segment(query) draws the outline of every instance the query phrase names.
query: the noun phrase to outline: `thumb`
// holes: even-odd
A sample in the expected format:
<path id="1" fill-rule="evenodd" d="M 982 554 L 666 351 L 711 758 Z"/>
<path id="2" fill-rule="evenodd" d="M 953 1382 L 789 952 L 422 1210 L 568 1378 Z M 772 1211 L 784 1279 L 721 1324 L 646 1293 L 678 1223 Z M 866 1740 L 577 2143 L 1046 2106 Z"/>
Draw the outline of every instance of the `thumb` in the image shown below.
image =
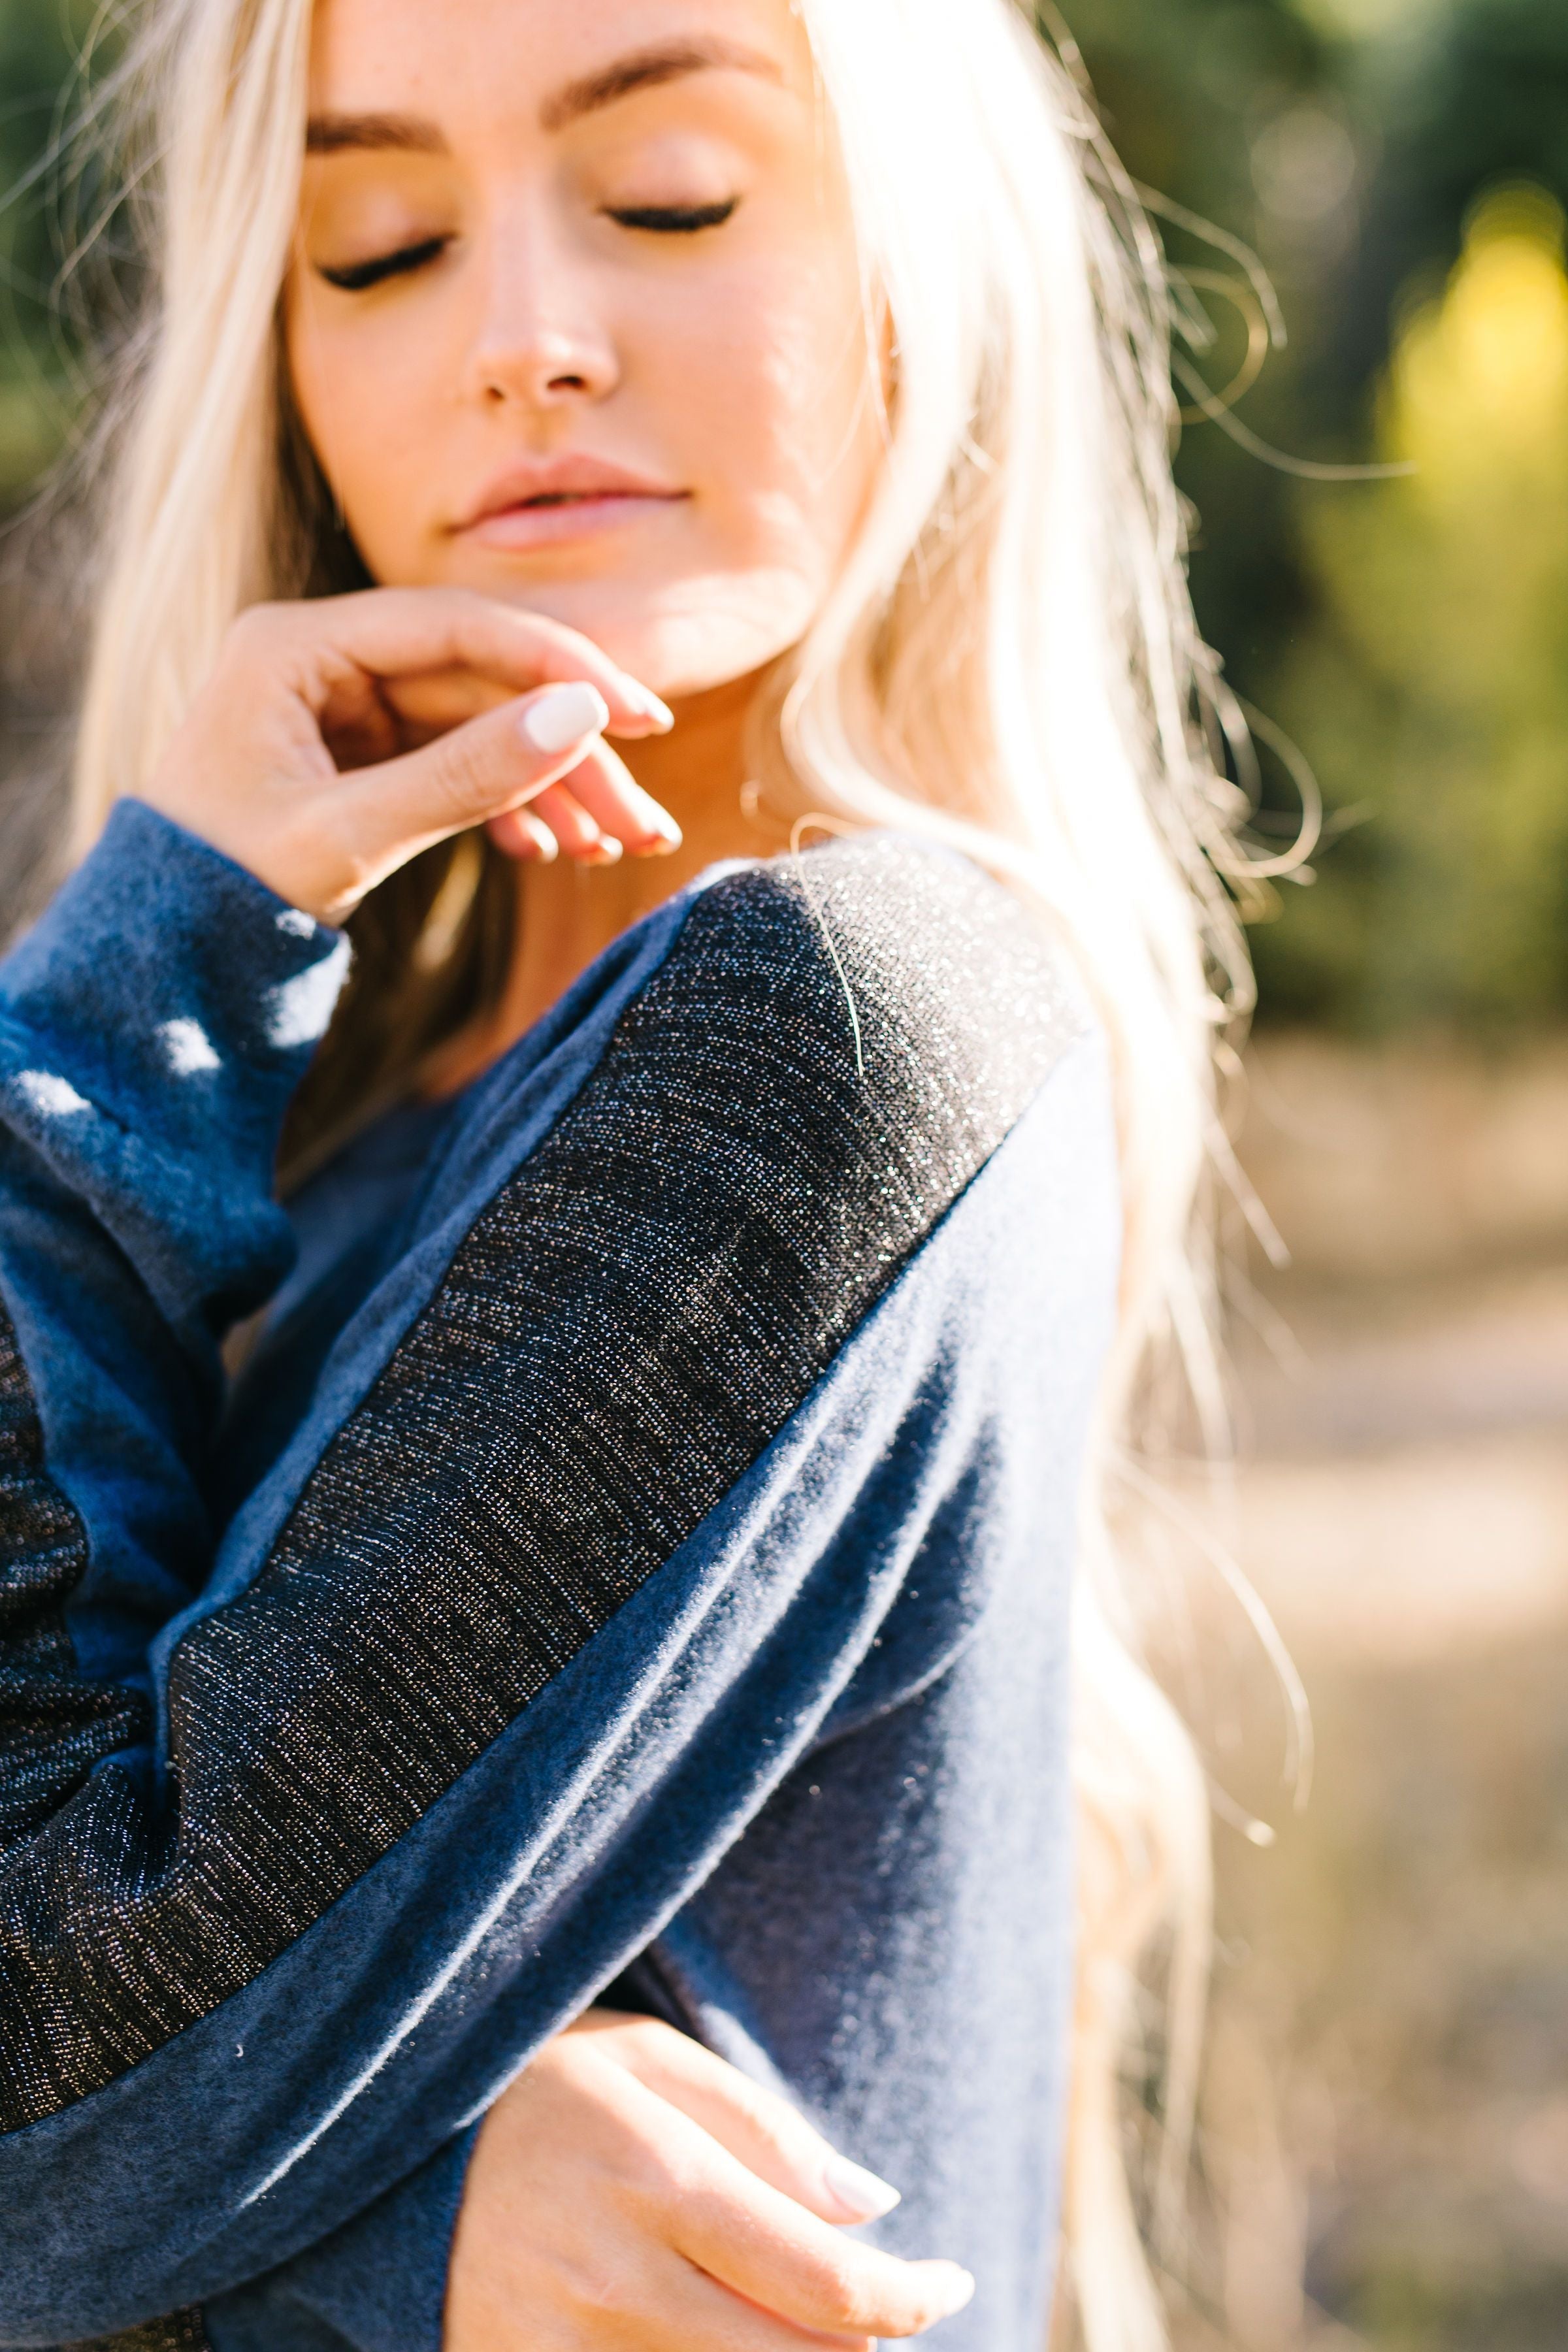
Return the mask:
<path id="1" fill-rule="evenodd" d="M 353 772 L 354 817 L 365 863 L 388 872 L 424 845 L 517 808 L 574 769 L 610 719 L 608 705 L 595 686 L 577 680 L 549 685 L 454 729 L 416 751 Z"/>

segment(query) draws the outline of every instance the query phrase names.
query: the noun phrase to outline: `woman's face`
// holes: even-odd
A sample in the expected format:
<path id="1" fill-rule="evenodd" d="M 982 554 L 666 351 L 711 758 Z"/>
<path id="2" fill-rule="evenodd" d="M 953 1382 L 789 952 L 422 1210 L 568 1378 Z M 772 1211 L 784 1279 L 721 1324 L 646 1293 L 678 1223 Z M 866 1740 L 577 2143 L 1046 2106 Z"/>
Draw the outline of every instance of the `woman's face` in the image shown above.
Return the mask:
<path id="1" fill-rule="evenodd" d="M 747 675 L 798 640 L 818 610 L 866 505 L 881 446 L 847 194 L 814 86 L 809 51 L 785 0 L 320 0 L 312 56 L 310 142 L 298 254 L 285 295 L 288 360 L 303 424 L 369 572 L 384 584 L 460 583 L 532 607 L 588 633 L 620 663 L 668 697 Z"/>

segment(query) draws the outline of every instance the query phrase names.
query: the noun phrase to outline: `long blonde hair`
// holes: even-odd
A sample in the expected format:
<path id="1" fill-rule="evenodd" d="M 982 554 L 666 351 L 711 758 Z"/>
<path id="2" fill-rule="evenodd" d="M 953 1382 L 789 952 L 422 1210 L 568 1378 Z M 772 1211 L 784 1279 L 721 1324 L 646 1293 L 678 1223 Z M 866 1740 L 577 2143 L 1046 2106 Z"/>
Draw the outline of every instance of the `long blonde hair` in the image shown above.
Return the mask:
<path id="1" fill-rule="evenodd" d="M 1177 2220 L 1206 1961 L 1210 1897 L 1206 1788 L 1193 1744 L 1139 1658 L 1136 1601 L 1113 1531 L 1124 1465 L 1165 1444 L 1184 1410 L 1211 1441 L 1220 1433 L 1206 1171 L 1215 1145 L 1215 1045 L 1247 1000 L 1247 962 L 1231 900 L 1238 797 L 1216 771 L 1202 714 L 1215 676 L 1191 615 L 1174 483 L 1167 291 L 1159 246 L 1073 75 L 1008 0 L 796 0 L 847 164 L 863 256 L 869 352 L 885 320 L 896 361 L 880 491 L 835 592 L 754 724 L 756 772 L 769 793 L 845 823 L 916 825 L 967 848 L 1039 898 L 1074 942 L 1115 1050 L 1126 1238 L 1119 1318 L 1085 1502 L 1077 1622 L 1074 1748 L 1079 1824 L 1079 1988 L 1064 2226 L 1068 2278 L 1089 2352 L 1150 2352 L 1166 2335 L 1142 2242 Z M 295 229 L 312 0 L 156 0 L 146 40 L 121 83 L 144 98 L 156 300 L 114 421 L 107 542 L 77 752 L 78 845 L 90 841 L 113 798 L 147 776 L 242 606 L 333 583 L 332 523 L 284 394 L 277 314 Z M 375 1046 L 354 1066 L 395 1079 L 388 1039 L 426 1046 L 505 966 L 497 897 L 468 886 L 457 922 L 434 925 L 458 866 L 447 849 L 364 910 L 359 985 L 347 1016 Z M 1122 2054 L 1136 2027 L 1140 1965 L 1164 1951 L 1163 2167 L 1152 2194 L 1130 2182 Z"/>

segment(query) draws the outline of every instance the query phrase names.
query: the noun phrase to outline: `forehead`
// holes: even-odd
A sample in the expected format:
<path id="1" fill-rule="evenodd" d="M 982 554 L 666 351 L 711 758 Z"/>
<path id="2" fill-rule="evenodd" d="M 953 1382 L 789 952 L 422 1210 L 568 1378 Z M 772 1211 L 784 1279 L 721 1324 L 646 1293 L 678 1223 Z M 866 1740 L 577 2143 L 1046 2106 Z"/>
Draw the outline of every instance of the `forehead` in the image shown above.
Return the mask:
<path id="1" fill-rule="evenodd" d="M 690 75 L 742 70 L 805 94 L 812 85 L 806 38 L 789 0 L 317 0 L 312 38 L 310 101 L 312 112 L 387 110 L 420 115 L 436 121 L 479 110 L 490 117 L 510 114 L 552 125 L 552 102 L 562 93 L 614 93 L 614 74 L 625 62 L 654 58 L 688 61 Z"/>

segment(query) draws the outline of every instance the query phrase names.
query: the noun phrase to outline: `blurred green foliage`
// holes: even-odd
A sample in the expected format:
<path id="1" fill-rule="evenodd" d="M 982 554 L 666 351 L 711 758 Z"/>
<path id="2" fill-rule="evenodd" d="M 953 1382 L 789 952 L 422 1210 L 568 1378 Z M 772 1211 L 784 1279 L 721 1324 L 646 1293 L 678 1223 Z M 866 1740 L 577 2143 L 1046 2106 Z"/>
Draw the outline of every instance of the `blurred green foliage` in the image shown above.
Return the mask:
<path id="1" fill-rule="evenodd" d="M 78 0 L 0 0 L 0 188 L 8 194 L 0 215 L 0 502 L 16 503 L 56 454 L 79 402 L 76 373 L 79 343 L 59 278 L 69 242 L 73 201 L 51 159 L 79 100 L 79 71 L 98 11 Z"/>
<path id="2" fill-rule="evenodd" d="M 1562 392 L 1568 317 L 1560 209 L 1568 203 L 1568 8 L 1563 0 L 1068 0 L 1113 135 L 1135 176 L 1251 244 L 1275 278 L 1291 336 L 1236 413 L 1251 431 L 1296 459 L 1408 463 L 1411 478 L 1355 484 L 1310 480 L 1266 466 L 1207 423 L 1188 429 L 1179 469 L 1199 519 L 1193 574 L 1200 617 L 1239 693 L 1284 726 L 1319 774 L 1329 806 L 1328 836 L 1310 887 L 1285 886 L 1275 921 L 1254 931 L 1264 1016 L 1322 1020 L 1352 1032 L 1436 1027 L 1489 1034 L 1568 1013 L 1568 397 Z M 1289 779 L 1271 776 L 1259 826 L 1271 845 L 1292 821 Z M 1175 262 L 1214 267 L 1192 238 L 1172 234 Z M 1237 328 L 1203 369 L 1222 384 Z"/>
<path id="3" fill-rule="evenodd" d="M 1245 434 L 1313 464 L 1407 459 L 1415 477 L 1347 485 L 1271 466 L 1210 422 L 1189 428 L 1179 467 L 1196 517 L 1193 575 L 1201 620 L 1240 694 L 1285 726 L 1322 779 L 1330 824 L 1310 886 L 1284 885 L 1276 919 L 1254 932 L 1265 1016 L 1317 1020 L 1355 1032 L 1435 1024 L 1485 1033 L 1568 1013 L 1568 395 L 1556 397 L 1565 317 L 1560 215 L 1541 200 L 1488 205 L 1500 187 L 1531 189 L 1568 206 L 1568 0 L 1058 0 L 1089 65 L 1110 132 L 1137 180 L 1254 247 L 1277 284 L 1290 335 L 1235 411 Z M 0 501 L 15 503 L 60 442 L 77 405 L 75 332 L 56 289 L 71 234 L 47 174 L 31 180 L 68 109 L 91 16 L 84 0 L 0 0 L 0 184 L 21 191 L 0 213 Z M 1190 355 L 1216 389 L 1233 377 L 1247 345 L 1247 307 L 1213 282 L 1235 265 L 1173 222 L 1169 246 L 1215 329 L 1213 347 Z M 1279 769 L 1269 774 L 1258 829 L 1272 847 L 1293 828 L 1292 787 Z"/>
<path id="4" fill-rule="evenodd" d="M 1313 504 L 1301 517 L 1303 541 L 1324 600 L 1321 625 L 1285 653 L 1278 700 L 1338 794 L 1359 796 L 1372 820 L 1344 845 L 1289 930 L 1290 980 L 1310 1003 L 1354 1019 L 1499 1026 L 1568 1003 L 1568 294 L 1562 213 L 1542 196 L 1504 190 L 1479 207 L 1447 289 L 1404 321 L 1379 406 L 1380 449 L 1414 467 L 1410 477 Z"/>

